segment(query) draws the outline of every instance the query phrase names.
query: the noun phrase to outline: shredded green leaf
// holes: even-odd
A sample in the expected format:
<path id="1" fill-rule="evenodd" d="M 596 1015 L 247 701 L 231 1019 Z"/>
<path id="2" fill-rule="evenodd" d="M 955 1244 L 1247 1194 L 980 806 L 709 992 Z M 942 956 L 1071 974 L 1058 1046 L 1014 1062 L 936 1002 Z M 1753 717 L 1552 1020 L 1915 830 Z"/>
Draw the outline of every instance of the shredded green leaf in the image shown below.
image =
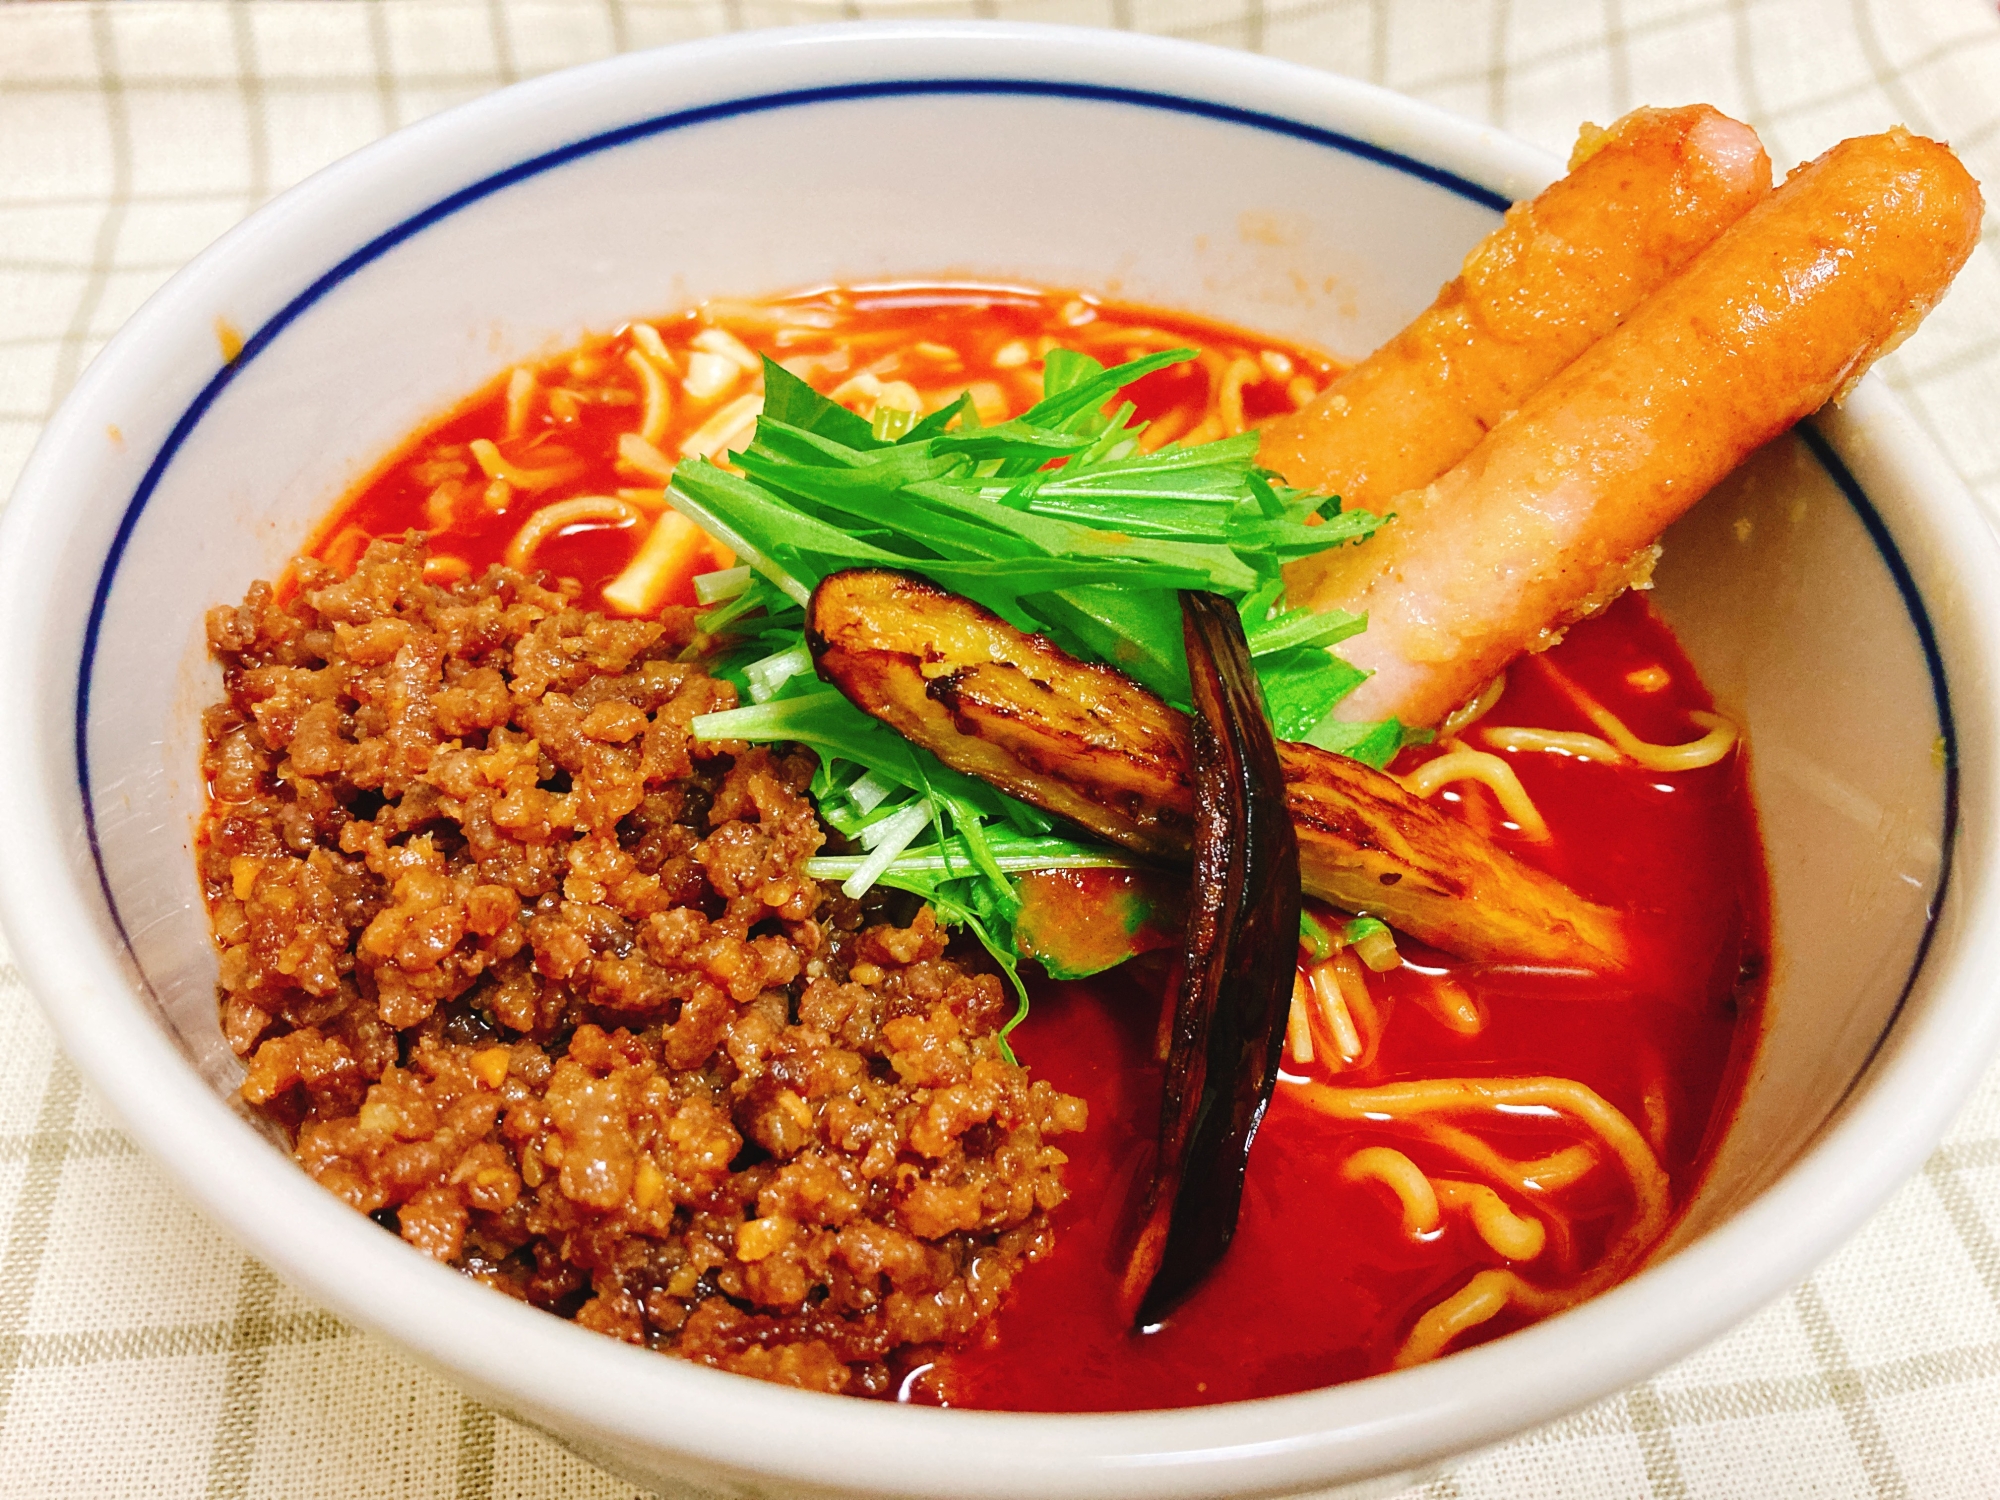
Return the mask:
<path id="1" fill-rule="evenodd" d="M 1282 569 L 1290 561 L 1373 533 L 1379 518 L 1291 488 L 1256 466 L 1256 433 L 1143 453 L 1129 403 L 1105 413 L 1121 390 L 1148 373 L 1194 357 L 1191 350 L 1164 351 L 1108 370 L 1090 357 L 1057 349 L 1045 361 L 1043 400 L 1017 419 L 982 427 L 967 397 L 925 417 L 885 408 L 869 423 L 767 360 L 764 406 L 751 444 L 724 465 L 692 458 L 677 466 L 668 501 L 735 552 L 742 568 L 700 626 L 726 648 L 716 671 L 735 682 L 749 706 L 695 720 L 698 738 L 803 742 L 822 756 L 813 791 L 827 824 L 861 851 L 813 860 L 814 876 L 843 879 L 851 895 L 876 882 L 923 896 L 943 919 L 971 930 L 1011 978 L 1025 1014 L 1011 924 L 1020 904 L 1008 876 L 1022 870 L 1130 862 L 1092 840 L 1060 831 L 1040 811 L 948 767 L 817 683 L 803 641 L 803 607 L 825 575 L 857 565 L 913 570 L 1084 658 L 1110 663 L 1183 710 L 1190 699 L 1177 590 L 1206 588 L 1237 602 L 1277 733 L 1381 765 L 1413 737 L 1394 721 L 1353 725 L 1332 719 L 1333 706 L 1367 676 L 1328 649 L 1366 626 L 1362 617 L 1285 608 Z"/>
<path id="2" fill-rule="evenodd" d="M 1389 932 L 1387 926 L 1375 917 L 1363 915 L 1352 918 L 1346 925 L 1343 931 L 1343 938 L 1347 944 L 1352 945 L 1359 943 L 1375 934 Z"/>
<path id="3" fill-rule="evenodd" d="M 1308 907 L 1302 909 L 1300 923 L 1300 943 L 1308 952 L 1313 962 L 1318 963 L 1332 957 L 1346 941 L 1344 933 L 1336 933 Z"/>

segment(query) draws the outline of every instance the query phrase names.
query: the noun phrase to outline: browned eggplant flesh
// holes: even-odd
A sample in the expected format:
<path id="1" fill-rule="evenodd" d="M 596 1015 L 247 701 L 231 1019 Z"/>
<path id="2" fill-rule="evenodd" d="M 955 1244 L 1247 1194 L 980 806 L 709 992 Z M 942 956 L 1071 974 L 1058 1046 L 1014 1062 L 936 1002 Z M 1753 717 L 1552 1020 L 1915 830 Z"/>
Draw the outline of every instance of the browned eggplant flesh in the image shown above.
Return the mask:
<path id="1" fill-rule="evenodd" d="M 1193 743 L 1189 718 L 1113 669 L 1077 660 L 1040 635 L 1024 632 L 980 606 L 918 577 L 889 570 L 857 569 L 831 574 L 815 590 L 808 612 L 808 640 L 821 675 L 860 707 L 951 765 L 1127 849 L 1182 862 L 1190 856 L 1194 825 Z M 1475 961 L 1525 963 L 1611 972 L 1624 968 L 1629 950 L 1622 917 L 1518 859 L 1506 847 L 1414 796 L 1390 775 L 1314 746 L 1278 742 L 1286 802 L 1298 838 L 1303 892 L 1348 911 L 1373 915 L 1434 947 Z"/>

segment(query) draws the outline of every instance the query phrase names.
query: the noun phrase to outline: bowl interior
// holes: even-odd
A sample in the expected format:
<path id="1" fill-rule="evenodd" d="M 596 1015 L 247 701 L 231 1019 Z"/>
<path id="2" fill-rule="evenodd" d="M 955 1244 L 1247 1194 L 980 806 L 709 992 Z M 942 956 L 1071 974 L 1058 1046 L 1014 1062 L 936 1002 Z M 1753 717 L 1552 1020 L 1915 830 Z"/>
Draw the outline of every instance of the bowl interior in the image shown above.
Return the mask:
<path id="1" fill-rule="evenodd" d="M 1876 510 L 1822 435 L 1809 431 L 1770 443 L 1668 533 L 1656 600 L 1724 711 L 1750 727 L 1751 780 L 1769 865 L 1774 940 L 1764 1027 L 1738 1111 L 1718 1145 L 1700 1192 L 1669 1240 L 1678 1247 L 1724 1219 L 1788 1168 L 1859 1079 L 1905 996 L 1926 943 L 1948 842 L 1949 701 L 1928 618 Z M 1871 711 L 1864 723 L 1853 711 L 1855 682 L 1866 682 Z"/>
<path id="2" fill-rule="evenodd" d="M 56 582 L 36 694 L 49 763 L 84 761 L 82 788 L 50 785 L 77 889 L 184 1054 L 222 1097 L 240 1076 L 215 1017 L 215 969 L 190 852 L 202 800 L 199 715 L 219 687 L 203 649 L 201 612 L 279 570 L 334 502 L 409 430 L 519 359 L 560 349 L 583 333 L 704 298 L 916 276 L 1064 285 L 1216 317 L 1358 358 L 1426 303 L 1507 201 L 1554 170 L 1532 153 L 1305 75 L 1261 74 L 1255 88 L 1178 86 L 1157 66 L 1143 91 L 1117 81 L 1119 67 L 1075 63 L 1034 73 L 981 72 L 940 81 L 932 64 L 831 89 L 749 87 L 743 70 L 600 69 L 590 89 L 552 84 L 525 107 L 411 133 L 269 212 L 169 289 L 92 377 L 82 415 L 57 426 L 62 483 L 100 501 L 80 508 L 45 563 Z M 1790 1167 L 1848 1094 L 1902 1004 L 1948 855 L 1948 703 L 1930 629 L 1886 526 L 1824 437 L 1777 442 L 1670 534 L 1656 598 L 1726 711 L 1746 723 L 1773 884 L 1775 944 L 1766 1031 L 1740 1112 L 1676 1245 L 1718 1226 Z M 212 329 L 219 318 L 252 335 L 241 357 L 226 366 Z M 762 77 L 811 81 L 811 67 L 766 59 Z"/>

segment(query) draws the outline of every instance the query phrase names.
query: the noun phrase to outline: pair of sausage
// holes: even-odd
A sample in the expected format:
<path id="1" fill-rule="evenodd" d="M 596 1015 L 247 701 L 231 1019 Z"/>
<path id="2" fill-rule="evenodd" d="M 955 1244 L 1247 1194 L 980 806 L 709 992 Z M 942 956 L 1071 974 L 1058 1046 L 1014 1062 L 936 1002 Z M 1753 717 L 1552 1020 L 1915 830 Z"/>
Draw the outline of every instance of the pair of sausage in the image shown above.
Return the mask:
<path id="1" fill-rule="evenodd" d="M 1369 629 L 1339 649 L 1375 675 L 1339 706 L 1341 718 L 1436 724 L 1522 651 L 1542 649 L 1649 569 L 1656 537 L 1755 448 L 1849 388 L 1871 362 L 1903 339 L 1939 299 L 1976 244 L 1983 205 L 1977 184 L 1945 146 L 1899 130 L 1843 142 L 1769 191 L 1770 166 L 1752 131 L 1706 107 L 1639 111 L 1582 143 L 1569 175 L 1508 215 L 1426 313 L 1299 413 L 1266 429 L 1262 459 L 1290 482 L 1396 518 L 1370 540 L 1295 563 L 1286 581 L 1295 604 L 1368 613 Z"/>

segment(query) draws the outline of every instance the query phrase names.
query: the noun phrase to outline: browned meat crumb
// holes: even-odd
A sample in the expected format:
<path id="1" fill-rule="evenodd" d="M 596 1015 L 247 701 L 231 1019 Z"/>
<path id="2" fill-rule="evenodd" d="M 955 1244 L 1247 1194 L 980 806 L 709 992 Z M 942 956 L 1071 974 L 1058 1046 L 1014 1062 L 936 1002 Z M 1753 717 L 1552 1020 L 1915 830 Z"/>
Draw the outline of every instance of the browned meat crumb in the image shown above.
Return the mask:
<path id="1" fill-rule="evenodd" d="M 289 600 L 265 583 L 207 620 L 227 694 L 206 716 L 211 805 L 199 853 L 219 951 L 224 1033 L 248 1063 L 242 1096 L 291 1133 L 299 1161 L 321 1184 L 422 1250 L 497 1288 L 617 1337 L 737 1372 L 825 1391 L 883 1394 L 899 1349 L 967 1340 L 993 1312 L 1020 1266 L 1046 1252 L 1065 1159 L 1050 1138 L 1084 1127 L 1085 1107 L 1007 1061 L 997 1036 L 1009 1008 L 997 977 L 961 967 L 927 909 L 906 926 L 865 926 L 858 908 L 803 873 L 824 835 L 809 798 L 810 755 L 691 740 L 692 717 L 735 705 L 733 689 L 680 659 L 693 634 L 691 611 L 627 622 L 575 609 L 568 596 L 501 568 L 446 589 L 424 581 L 422 544 L 375 542 L 350 578 L 301 560 Z"/>

